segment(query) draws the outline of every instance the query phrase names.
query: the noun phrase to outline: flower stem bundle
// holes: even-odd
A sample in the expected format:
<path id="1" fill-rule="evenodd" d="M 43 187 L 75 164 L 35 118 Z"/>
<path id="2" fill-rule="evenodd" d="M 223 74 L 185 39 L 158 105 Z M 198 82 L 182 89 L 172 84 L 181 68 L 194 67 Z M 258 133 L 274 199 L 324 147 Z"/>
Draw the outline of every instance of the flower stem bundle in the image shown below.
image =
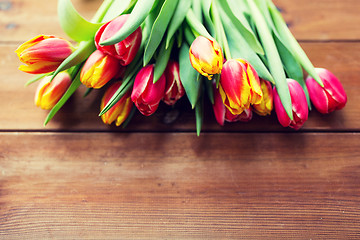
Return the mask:
<path id="1" fill-rule="evenodd" d="M 195 112 L 197 134 L 200 134 L 203 118 L 204 99 L 207 95 L 213 108 L 216 121 L 222 126 L 225 122 L 250 121 L 254 112 L 261 116 L 270 115 L 274 106 L 281 126 L 299 129 L 306 122 L 311 103 L 322 113 L 326 113 L 343 108 L 347 100 L 345 91 L 336 77 L 326 69 L 315 68 L 288 28 L 280 13 L 271 0 L 104 0 L 91 21 L 85 20 L 76 10 L 70 0 L 58 0 L 58 15 L 62 29 L 78 45 L 74 46 L 68 41 L 55 36 L 42 35 L 34 38 L 21 45 L 16 51 L 20 60 L 25 64 L 19 69 L 37 75 L 28 82 L 29 84 L 46 77 L 49 87 L 56 79 L 57 87 L 47 88 L 56 90 L 56 99 L 43 98 L 42 106 L 51 109 L 44 123 L 47 124 L 77 89 L 82 85 L 88 89 L 87 94 L 94 89 L 108 88 L 101 102 L 99 115 L 104 123 L 120 125 L 129 121 L 136 109 L 145 116 L 153 115 L 161 102 L 172 106 L 185 95 Z M 308 75 L 305 82 L 304 71 Z"/>

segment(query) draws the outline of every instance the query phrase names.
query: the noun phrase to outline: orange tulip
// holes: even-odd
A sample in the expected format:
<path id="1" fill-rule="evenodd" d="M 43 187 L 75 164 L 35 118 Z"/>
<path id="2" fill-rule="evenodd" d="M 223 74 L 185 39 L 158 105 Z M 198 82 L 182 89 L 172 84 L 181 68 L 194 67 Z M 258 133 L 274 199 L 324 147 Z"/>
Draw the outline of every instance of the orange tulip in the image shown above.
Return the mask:
<path id="1" fill-rule="evenodd" d="M 89 57 L 85 63 L 82 69 L 80 76 L 80 80 L 85 86 L 89 88 L 93 88 L 97 89 L 102 87 L 113 78 L 117 76 L 120 71 L 124 68 L 117 59 L 98 50 L 95 50 Z"/>
<path id="2" fill-rule="evenodd" d="M 56 70 L 63 60 L 67 58 L 74 50 L 70 42 L 64 39 L 53 36 L 40 35 L 26 42 L 19 46 L 15 52 L 18 56 L 20 61 L 26 64 L 19 67 L 19 70 L 29 73 L 38 74 L 51 72 Z"/>
<path id="3" fill-rule="evenodd" d="M 271 84 L 267 81 L 262 79 L 260 79 L 261 89 L 263 93 L 263 98 L 259 104 L 254 104 L 253 107 L 254 111 L 259 115 L 263 116 L 270 115 L 272 110 L 273 110 L 273 93 Z"/>
<path id="4" fill-rule="evenodd" d="M 263 94 L 260 85 L 260 81 L 258 76 L 256 72 L 252 66 L 246 61 L 241 59 L 232 59 L 225 62 L 221 75 L 220 79 L 219 90 L 222 100 L 224 104 L 230 112 L 234 115 L 238 115 L 242 113 L 245 109 L 249 109 L 251 104 L 259 104 L 263 98 Z"/>
<path id="5" fill-rule="evenodd" d="M 56 75 L 54 79 L 50 82 L 51 76 L 47 76 L 42 79 L 37 88 L 35 96 L 35 104 L 43 109 L 48 110 L 54 107 L 67 90 L 71 83 L 71 79 L 70 75 L 66 72 L 61 72 Z"/>
<path id="6" fill-rule="evenodd" d="M 133 104 L 130 97 L 130 92 L 127 92 L 116 104 L 100 117 L 105 124 L 110 124 L 115 121 L 116 126 L 119 126 L 126 120 L 130 113 L 132 108 Z M 106 91 L 102 99 L 101 103 L 100 110 L 103 110 L 106 105 L 121 85 L 120 81 L 113 83 Z"/>
<path id="7" fill-rule="evenodd" d="M 198 36 L 192 43 L 189 50 L 189 54 L 191 63 L 194 69 L 204 76 L 211 80 L 213 75 L 221 73 L 222 68 L 223 64 L 223 56 L 221 48 L 219 44 L 213 39 L 209 39 L 202 36 Z"/>

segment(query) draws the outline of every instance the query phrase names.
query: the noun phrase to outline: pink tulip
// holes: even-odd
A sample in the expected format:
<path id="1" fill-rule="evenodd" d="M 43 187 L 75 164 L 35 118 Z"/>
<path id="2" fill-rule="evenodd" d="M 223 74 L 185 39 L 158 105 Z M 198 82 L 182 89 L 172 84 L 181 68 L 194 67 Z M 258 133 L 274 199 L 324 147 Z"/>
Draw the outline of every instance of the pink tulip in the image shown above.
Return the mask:
<path id="1" fill-rule="evenodd" d="M 292 104 L 293 121 L 290 119 L 285 110 L 281 102 L 278 94 L 275 87 L 273 88 L 275 109 L 277 116 L 278 120 L 283 127 L 290 127 L 296 130 L 300 129 L 308 118 L 308 106 L 305 94 L 300 84 L 296 81 L 292 79 L 287 79 L 287 81 L 289 88 Z"/>
<path id="2" fill-rule="evenodd" d="M 165 70 L 166 85 L 165 90 L 165 94 L 163 100 L 167 105 L 174 105 L 185 93 L 185 91 L 182 84 L 180 80 L 179 65 L 179 63 L 170 60 Z"/>
<path id="3" fill-rule="evenodd" d="M 131 96 L 132 101 L 133 101 L 138 109 L 143 115 L 148 116 L 154 113 L 157 109 L 160 101 L 163 97 L 165 92 L 165 88 L 166 80 L 164 74 L 160 78 L 155 84 L 153 83 L 154 65 L 147 65 L 141 69 L 135 78 L 133 89 Z"/>
<path id="4" fill-rule="evenodd" d="M 95 44 L 97 48 L 105 53 L 110 55 L 120 60 L 121 65 L 125 66 L 129 64 L 134 58 L 139 49 L 141 43 L 142 35 L 141 27 L 138 28 L 126 38 L 122 41 L 113 45 L 105 46 L 100 45 L 100 43 L 114 36 L 122 27 L 125 23 L 129 16 L 128 14 L 124 14 L 119 16 L 113 20 L 103 25 L 98 31 L 95 36 Z"/>
<path id="5" fill-rule="evenodd" d="M 336 77 L 336 76 L 326 69 L 322 68 L 315 68 L 324 85 L 322 88 L 312 77 L 308 76 L 306 80 L 306 83 L 310 97 L 311 101 L 315 107 L 320 113 L 324 114 L 329 113 L 335 110 L 339 110 L 343 108 L 347 101 L 347 96 L 345 91 L 339 80 Z"/>

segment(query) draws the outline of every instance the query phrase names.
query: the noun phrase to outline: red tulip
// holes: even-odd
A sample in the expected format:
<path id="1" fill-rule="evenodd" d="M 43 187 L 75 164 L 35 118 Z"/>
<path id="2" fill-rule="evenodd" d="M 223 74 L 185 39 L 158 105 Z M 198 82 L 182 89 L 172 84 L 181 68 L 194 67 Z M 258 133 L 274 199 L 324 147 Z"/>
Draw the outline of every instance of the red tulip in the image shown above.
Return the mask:
<path id="1" fill-rule="evenodd" d="M 129 16 L 128 14 L 124 14 L 119 16 L 113 20 L 103 25 L 98 31 L 95 36 L 95 43 L 97 48 L 105 53 L 110 55 L 120 60 L 121 65 L 125 66 L 129 64 L 134 58 L 139 49 L 141 43 L 142 35 L 141 27 L 137 28 L 135 31 L 122 41 L 113 45 L 105 46 L 100 45 L 100 43 L 114 36 L 122 27 L 125 23 Z"/>
<path id="2" fill-rule="evenodd" d="M 347 96 L 345 91 L 339 80 L 336 77 L 336 76 L 326 69 L 322 68 L 315 68 L 324 85 L 322 88 L 312 77 L 308 76 L 306 80 L 306 84 L 308 89 L 311 101 L 315 107 L 320 113 L 324 114 L 329 113 L 335 110 L 339 110 L 343 108 L 347 101 Z"/>
<path id="3" fill-rule="evenodd" d="M 165 94 L 163 100 L 167 105 L 174 105 L 178 99 L 179 100 L 185 93 L 185 91 L 183 86 L 180 80 L 179 65 L 180 64 L 174 61 L 169 61 L 169 62 L 165 70 L 166 85 L 165 90 Z"/>
<path id="4" fill-rule="evenodd" d="M 281 102 L 278 94 L 275 87 L 273 88 L 275 109 L 277 116 L 278 120 L 283 127 L 290 127 L 296 130 L 300 129 L 308 118 L 308 107 L 306 97 L 304 92 L 300 84 L 296 81 L 292 79 L 287 79 L 287 81 L 289 88 L 292 104 L 293 121 L 290 119 L 285 110 Z"/>
<path id="5" fill-rule="evenodd" d="M 70 42 L 64 39 L 58 37 L 52 36 L 40 35 L 24 43 L 17 48 L 16 52 L 18 56 L 20 61 L 26 64 L 19 67 L 19 70 L 29 73 L 38 74 L 51 72 L 56 70 L 58 67 L 74 50 Z"/>
<path id="6" fill-rule="evenodd" d="M 127 92 L 118 102 L 105 113 L 101 116 L 102 121 L 106 124 L 110 124 L 115 121 L 116 126 L 119 126 L 126 120 L 130 113 L 132 108 L 133 104 L 130 97 L 130 92 Z M 105 109 L 104 108 L 118 89 L 121 85 L 120 81 L 113 83 L 106 91 L 101 101 L 100 111 L 101 110 Z"/>
<path id="7" fill-rule="evenodd" d="M 135 79 L 133 90 L 131 96 L 132 101 L 133 101 L 138 109 L 143 115 L 148 116 L 154 113 L 157 109 L 160 101 L 164 96 L 166 80 L 164 74 L 160 78 L 155 84 L 153 83 L 154 65 L 147 65 L 140 70 Z"/>

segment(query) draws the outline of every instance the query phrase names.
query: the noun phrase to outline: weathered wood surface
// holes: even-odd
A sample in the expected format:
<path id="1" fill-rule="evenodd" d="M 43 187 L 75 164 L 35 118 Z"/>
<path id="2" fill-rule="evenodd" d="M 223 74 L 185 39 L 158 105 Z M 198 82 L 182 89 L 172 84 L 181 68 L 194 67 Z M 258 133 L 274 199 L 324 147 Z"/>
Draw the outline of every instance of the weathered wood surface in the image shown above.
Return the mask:
<path id="1" fill-rule="evenodd" d="M 2 133 L 0 137 L 1 163 L 0 236 L 45 239 L 53 238 L 130 239 L 240 239 L 347 239 L 360 237 L 360 209 L 359 170 L 360 143 L 358 134 L 347 133 L 227 134 L 222 133 L 204 134 L 199 138 L 190 133 L 109 133 Z"/>
<path id="2" fill-rule="evenodd" d="M 282 128 L 274 115 L 269 118 L 256 117 L 252 122 L 229 124 L 222 128 L 216 124 L 210 108 L 206 109 L 204 132 L 199 138 L 195 136 L 194 116 L 185 100 L 178 105 L 179 117 L 172 123 L 165 123 L 175 113 L 165 107 L 148 119 L 137 114 L 126 130 L 105 126 L 97 116 L 101 90 L 84 99 L 80 90 L 47 127 L 41 126 L 48 112 L 36 108 L 32 102 L 36 84 L 25 88 L 24 84 L 30 76 L 17 70 L 19 62 L 13 52 L 18 44 L 41 33 L 66 37 L 58 24 L 56 13 L 57 1 L 31 0 L 0 0 L 0 110 L 0 239 L 257 239 L 360 239 L 360 131 L 360 94 L 360 27 L 360 0 L 273 0 L 281 10 L 292 31 L 316 66 L 328 68 L 338 76 L 347 92 L 349 100 L 345 109 L 324 117 L 314 110 L 302 130 L 298 132 Z M 101 0 L 73 0 L 76 8 L 89 19 L 100 4 Z"/>

